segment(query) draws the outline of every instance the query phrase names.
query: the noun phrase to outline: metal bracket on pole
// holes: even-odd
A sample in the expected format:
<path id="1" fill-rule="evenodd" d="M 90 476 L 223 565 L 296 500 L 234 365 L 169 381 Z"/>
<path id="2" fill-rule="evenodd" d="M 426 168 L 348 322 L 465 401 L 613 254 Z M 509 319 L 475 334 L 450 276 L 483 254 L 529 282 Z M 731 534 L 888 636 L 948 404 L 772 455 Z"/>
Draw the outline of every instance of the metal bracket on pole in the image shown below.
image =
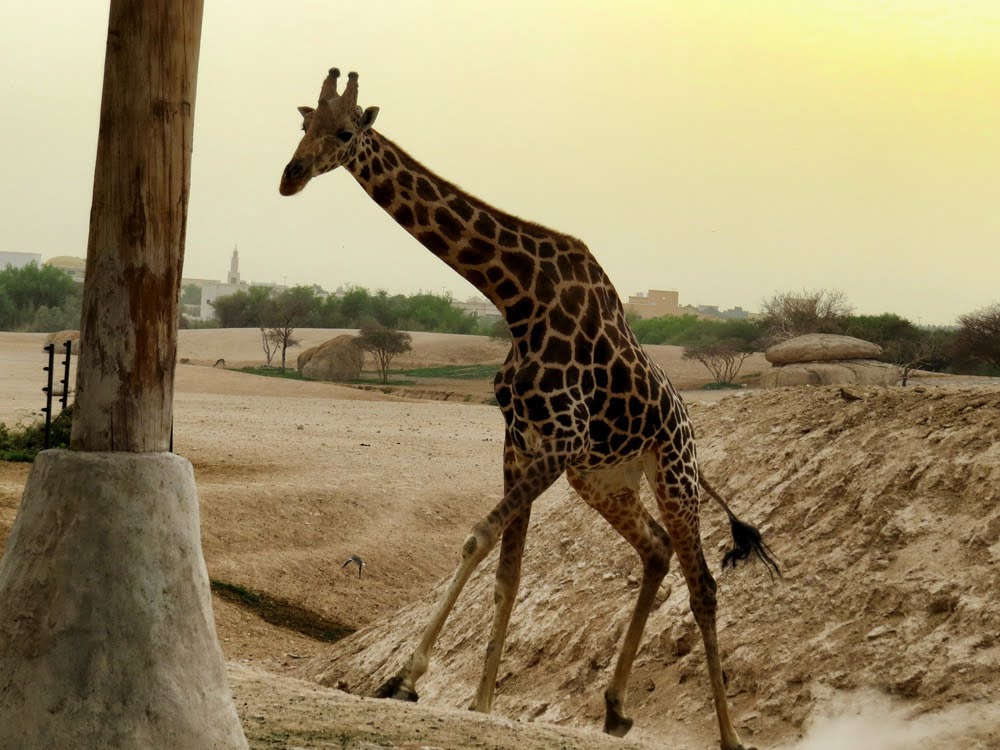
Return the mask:
<path id="1" fill-rule="evenodd" d="M 64 342 L 65 352 L 63 379 L 61 381 L 63 388 L 61 398 L 62 411 L 67 408 L 69 391 L 70 367 L 72 344 L 72 340 L 68 340 Z"/>
<path id="2" fill-rule="evenodd" d="M 47 378 L 47 385 L 43 387 L 43 391 L 46 395 L 46 404 L 42 411 L 46 415 L 45 422 L 44 437 L 43 448 L 49 449 L 51 422 L 52 396 L 54 371 L 54 358 L 55 344 L 48 344 L 44 348 L 48 355 L 48 365 L 42 369 L 48 373 Z"/>

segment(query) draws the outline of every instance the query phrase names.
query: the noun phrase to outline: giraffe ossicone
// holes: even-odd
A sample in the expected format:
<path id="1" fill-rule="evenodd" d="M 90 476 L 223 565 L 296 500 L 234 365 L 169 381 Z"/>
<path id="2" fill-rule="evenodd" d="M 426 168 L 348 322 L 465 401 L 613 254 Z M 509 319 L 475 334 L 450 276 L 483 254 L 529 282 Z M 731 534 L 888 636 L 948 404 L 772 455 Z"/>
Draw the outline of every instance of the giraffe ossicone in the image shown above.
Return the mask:
<path id="1" fill-rule="evenodd" d="M 504 641 L 520 578 L 521 563 L 532 502 L 565 472 L 572 488 L 636 549 L 644 569 L 637 600 L 606 695 L 605 732 L 621 737 L 633 726 L 625 711 L 628 678 L 655 595 L 667 571 L 670 557 L 676 553 L 688 587 L 692 611 L 702 634 L 723 750 L 745 750 L 730 718 L 716 633 L 716 585 L 704 557 L 699 528 L 700 490 L 703 486 L 723 507 L 738 533 L 734 561 L 752 553 L 775 565 L 757 531 L 739 520 L 699 474 L 692 426 L 681 398 L 660 368 L 650 360 L 628 325 L 617 290 L 582 241 L 498 210 L 431 172 L 373 127 L 379 108 L 357 106 L 358 76 L 352 71 L 343 93 L 337 94 L 338 69 L 332 68 L 323 83 L 317 108 L 302 107 L 304 134 L 282 176 L 279 190 L 284 196 L 299 193 L 312 178 L 343 166 L 379 206 L 425 247 L 483 293 L 501 312 L 512 333 L 512 348 L 497 375 L 494 389 L 505 423 L 504 498 L 470 533 L 448 588 L 405 665 L 379 688 L 379 696 L 417 700 L 416 682 L 427 669 L 435 642 L 467 579 L 499 540 L 501 547 L 496 577 L 494 617 L 481 679 L 472 708 L 490 711 Z M 638 498 L 643 477 L 654 491 L 660 518 L 657 522 Z"/>

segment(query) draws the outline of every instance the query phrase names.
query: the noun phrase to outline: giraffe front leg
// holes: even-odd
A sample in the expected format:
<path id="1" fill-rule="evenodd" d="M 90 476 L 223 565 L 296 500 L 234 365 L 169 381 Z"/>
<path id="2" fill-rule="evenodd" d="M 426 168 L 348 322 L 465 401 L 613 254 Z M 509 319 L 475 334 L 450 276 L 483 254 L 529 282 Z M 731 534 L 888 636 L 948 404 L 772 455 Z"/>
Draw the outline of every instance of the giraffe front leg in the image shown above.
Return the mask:
<path id="1" fill-rule="evenodd" d="M 530 506 L 510 524 L 503 534 L 496 576 L 494 617 L 490 639 L 487 646 L 484 668 L 474 702 L 469 708 L 484 713 L 490 712 L 495 691 L 496 679 L 511 613 L 519 586 L 521 564 L 530 514 Z"/>
<path id="2" fill-rule="evenodd" d="M 556 450 L 535 457 L 499 503 L 484 520 L 477 524 L 463 546 L 461 562 L 456 570 L 445 594 L 424 631 L 419 643 L 402 669 L 380 687 L 377 693 L 378 697 L 396 697 L 408 700 L 416 700 L 416 683 L 428 667 L 432 649 L 461 591 L 476 568 L 494 546 L 500 535 L 522 514 L 526 517 L 532 502 L 557 480 L 565 468 L 566 456 L 563 452 Z"/>
<path id="3" fill-rule="evenodd" d="M 499 531 L 494 524 L 484 521 L 476 525 L 463 546 L 461 561 L 453 576 L 446 592 L 425 629 L 418 644 L 401 670 L 382 684 L 376 692 L 376 697 L 412 701 L 418 701 L 416 683 L 427 670 L 433 646 L 459 595 L 472 573 L 493 547 L 499 535 Z"/>

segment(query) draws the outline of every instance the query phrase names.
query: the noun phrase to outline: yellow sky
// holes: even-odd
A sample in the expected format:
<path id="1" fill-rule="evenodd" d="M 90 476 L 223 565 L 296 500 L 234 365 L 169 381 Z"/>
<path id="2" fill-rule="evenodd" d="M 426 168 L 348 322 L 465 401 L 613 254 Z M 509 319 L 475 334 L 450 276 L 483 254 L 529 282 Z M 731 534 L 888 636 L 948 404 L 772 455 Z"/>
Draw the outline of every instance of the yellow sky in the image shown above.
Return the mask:
<path id="1" fill-rule="evenodd" d="M 649 287 L 679 289 L 683 302 L 754 308 L 776 289 L 842 288 L 861 312 L 895 311 L 926 323 L 948 323 L 965 310 L 1000 299 L 1000 3 L 921 0 L 619 0 L 613 3 L 582 0 L 370 0 L 365 2 L 208 0 L 203 36 L 186 275 L 221 278 L 234 243 L 239 243 L 244 278 L 337 286 L 347 282 L 402 291 L 449 289 L 464 298 L 473 290 L 397 228 L 344 173 L 324 177 L 292 200 L 277 196 L 277 179 L 299 136 L 295 105 L 313 103 L 325 70 L 332 65 L 361 72 L 360 104 L 381 106 L 378 128 L 431 168 L 490 203 L 586 240 L 624 296 Z M 3 106 L 0 249 L 82 255 L 85 249 L 108 6 L 97 0 L 26 4 L 0 0 Z"/>

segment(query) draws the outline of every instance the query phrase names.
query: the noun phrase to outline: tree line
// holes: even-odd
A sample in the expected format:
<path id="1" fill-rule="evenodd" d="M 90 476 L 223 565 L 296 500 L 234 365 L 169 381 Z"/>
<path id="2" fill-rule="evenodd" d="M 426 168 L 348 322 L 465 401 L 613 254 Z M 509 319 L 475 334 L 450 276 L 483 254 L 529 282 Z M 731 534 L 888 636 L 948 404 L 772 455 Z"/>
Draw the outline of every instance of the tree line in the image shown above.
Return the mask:
<path id="1" fill-rule="evenodd" d="M 825 333 L 847 335 L 875 343 L 882 347 L 882 359 L 897 366 L 905 383 L 912 369 L 1000 376 L 1000 302 L 960 315 L 955 328 L 922 327 L 896 314 L 858 315 L 843 292 L 835 290 L 776 292 L 762 303 L 760 315 L 752 320 L 721 320 L 701 319 L 693 315 L 665 317 L 630 321 L 640 342 L 646 344 L 671 344 L 685 347 L 685 357 L 702 362 L 719 383 L 731 383 L 737 376 L 742 362 L 754 352 L 760 352 L 778 342 L 809 333 Z"/>
<path id="2" fill-rule="evenodd" d="M 458 308 L 449 295 L 426 293 L 410 295 L 392 295 L 383 290 L 373 291 L 363 287 L 351 287 L 342 295 L 325 295 L 317 287 L 295 286 L 274 294 L 267 287 L 255 287 L 216 299 L 212 304 L 218 327 L 268 327 L 293 321 L 296 328 L 360 328 L 364 323 L 373 322 L 390 329 L 465 334 L 488 334 L 490 324 Z"/>
<path id="3" fill-rule="evenodd" d="M 32 263 L 19 269 L 9 265 L 0 271 L 0 331 L 48 332 L 78 328 L 82 310 L 82 286 L 76 283 L 68 273 L 54 267 Z"/>
<path id="4" fill-rule="evenodd" d="M 1000 376 L 1000 301 L 960 315 L 954 328 L 926 328 L 893 313 L 858 316 L 844 294 L 835 290 L 804 291 L 777 292 L 762 303 L 760 316 L 753 320 L 707 320 L 688 315 L 630 321 L 641 343 L 683 345 L 693 359 L 703 359 L 718 379 L 734 379 L 744 356 L 792 336 L 815 332 L 840 333 L 871 341 L 883 347 L 883 358 L 898 365 L 904 375 L 913 367 L 957 373 Z M 213 304 L 219 327 L 256 327 L 272 332 L 270 345 L 282 353 L 294 343 L 294 328 L 357 328 L 374 323 L 386 329 L 488 335 L 501 339 L 507 332 L 503 323 L 486 322 L 459 309 L 448 294 L 391 295 L 385 291 L 351 286 L 344 295 L 326 295 L 316 286 L 296 286 L 275 293 L 268 287 L 254 287 L 216 300 Z M 65 272 L 51 266 L 31 264 L 24 267 L 0 269 L 0 331 L 52 331 L 79 328 L 83 288 Z M 184 290 L 188 303 L 198 298 L 190 286 Z M 189 323 L 182 317 L 178 323 L 185 328 Z"/>

